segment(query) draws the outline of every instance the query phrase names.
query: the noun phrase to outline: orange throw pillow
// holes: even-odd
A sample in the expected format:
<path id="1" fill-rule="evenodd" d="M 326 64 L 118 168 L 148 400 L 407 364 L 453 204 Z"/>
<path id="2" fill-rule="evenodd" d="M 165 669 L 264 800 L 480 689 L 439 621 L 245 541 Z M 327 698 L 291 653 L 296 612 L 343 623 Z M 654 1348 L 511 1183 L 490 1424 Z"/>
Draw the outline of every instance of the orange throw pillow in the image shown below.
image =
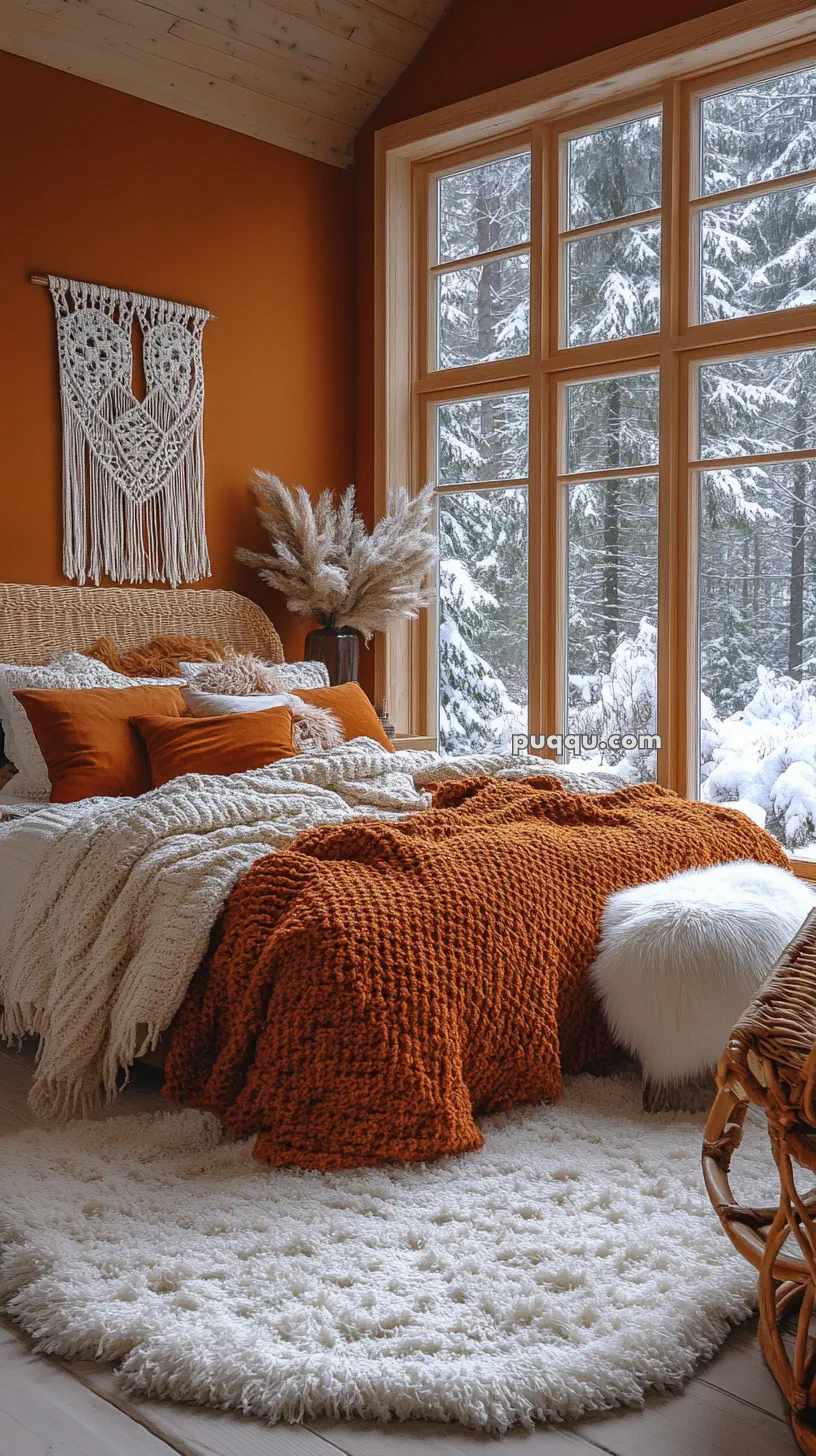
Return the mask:
<path id="1" fill-rule="evenodd" d="M 144 743 L 148 755 L 153 786 L 157 787 L 188 773 L 228 775 L 264 766 L 295 755 L 293 744 L 293 720 L 290 708 L 282 706 L 258 711 L 213 717 L 176 719 L 152 716 L 134 717 L 133 723 Z"/>
<path id="2" fill-rule="evenodd" d="M 93 796 L 138 796 L 151 788 L 150 767 L 144 747 L 130 720 L 134 714 L 161 714 L 176 720 L 188 711 L 177 686 L 140 686 L 129 688 L 49 689 L 16 691 L 15 696 L 25 710 L 46 763 L 51 784 L 51 802 L 66 803 Z"/>
<path id="3" fill-rule="evenodd" d="M 362 736 L 373 739 L 387 749 L 393 752 L 393 745 L 387 737 L 374 708 L 357 682 L 347 683 L 326 688 L 294 690 L 296 696 L 308 703 L 330 710 L 341 724 L 345 741 Z"/>

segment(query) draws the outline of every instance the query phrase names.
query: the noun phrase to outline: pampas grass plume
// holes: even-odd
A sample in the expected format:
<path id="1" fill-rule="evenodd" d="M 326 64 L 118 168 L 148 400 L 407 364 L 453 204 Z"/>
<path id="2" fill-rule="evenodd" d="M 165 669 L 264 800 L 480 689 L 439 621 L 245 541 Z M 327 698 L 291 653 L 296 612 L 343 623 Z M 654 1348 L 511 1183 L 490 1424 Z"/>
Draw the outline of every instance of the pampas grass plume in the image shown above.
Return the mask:
<path id="1" fill-rule="evenodd" d="M 235 554 L 241 562 L 253 566 L 268 584 L 284 595 L 288 609 L 298 615 L 317 618 L 324 626 L 354 628 L 367 640 L 398 617 L 416 617 L 429 600 L 428 578 L 435 565 L 437 553 L 435 533 L 430 527 L 433 513 L 433 489 L 430 485 L 412 499 L 404 489 L 399 491 L 391 511 L 368 533 L 364 520 L 355 507 L 355 486 L 349 486 L 336 505 L 332 493 L 325 490 L 314 504 L 303 487 L 289 488 L 274 475 L 256 470 L 251 483 L 259 499 L 258 515 L 272 543 L 269 554 L 239 548 Z"/>

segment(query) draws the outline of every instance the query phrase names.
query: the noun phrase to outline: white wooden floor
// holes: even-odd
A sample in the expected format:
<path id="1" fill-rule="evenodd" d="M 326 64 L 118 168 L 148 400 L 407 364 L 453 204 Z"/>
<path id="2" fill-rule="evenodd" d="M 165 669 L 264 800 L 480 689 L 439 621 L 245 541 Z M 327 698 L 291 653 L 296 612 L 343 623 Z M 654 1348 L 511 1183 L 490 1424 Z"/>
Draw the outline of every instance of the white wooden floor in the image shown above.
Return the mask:
<path id="1" fill-rule="evenodd" d="M 88 1362 L 62 1362 L 33 1354 L 26 1339 L 8 1322 L 0 1321 L 0 1456 L 166 1456 L 171 1451 L 187 1456 L 331 1456 L 338 1451 L 353 1456 L 457 1456 L 495 1449 L 489 1440 L 457 1427 L 415 1422 L 388 1425 L 360 1422 L 316 1422 L 306 1426 L 268 1426 L 232 1414 L 123 1397 L 109 1366 Z M 762 1360 L 751 1325 L 734 1332 L 722 1351 L 679 1396 L 649 1399 L 644 1410 L 622 1412 L 583 1421 L 572 1427 L 511 1434 L 503 1440 L 501 1456 L 646 1456 L 795 1456 L 799 1449 L 788 1426 L 785 1403 Z M 0 1133 L 21 1132 L 33 1122 L 25 1101 L 31 1079 L 32 1055 L 0 1049 Z M 147 1073 L 138 1085 L 129 1087 L 107 1115 L 153 1109 L 162 1102 Z"/>

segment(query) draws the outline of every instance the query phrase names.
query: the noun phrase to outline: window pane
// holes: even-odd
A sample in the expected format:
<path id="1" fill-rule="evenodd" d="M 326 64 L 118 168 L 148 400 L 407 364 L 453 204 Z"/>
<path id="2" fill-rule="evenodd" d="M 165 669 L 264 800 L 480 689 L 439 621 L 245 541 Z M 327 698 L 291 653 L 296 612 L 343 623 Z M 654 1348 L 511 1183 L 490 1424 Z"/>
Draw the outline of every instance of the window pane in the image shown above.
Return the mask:
<path id="1" fill-rule="evenodd" d="M 816 859 L 816 464 L 803 461 L 705 472 L 701 476 L 700 546 L 701 796 L 719 803 L 741 803 L 789 849 Z"/>
<path id="2" fill-rule="evenodd" d="M 701 192 L 705 195 L 788 175 L 813 168 L 816 152 L 816 69 L 797 71 L 763 80 L 754 80 L 745 85 L 704 99 L 701 104 Z"/>
<path id="3" fill-rule="evenodd" d="M 527 731 L 527 579 L 528 538 L 526 489 L 511 488 L 486 491 L 453 492 L 439 496 L 440 563 L 439 568 L 439 689 L 440 751 L 451 753 L 510 746 L 510 734 Z"/>
<path id="4" fill-rule="evenodd" d="M 627 749 L 605 747 L 610 734 L 654 734 L 656 730 L 657 551 L 658 537 L 658 481 L 656 475 L 572 486 L 569 490 L 568 627 L 568 731 L 599 738 L 598 747 L 573 760 L 573 767 L 612 766 L 632 783 L 656 778 L 656 751 L 641 748 Z"/>
<path id="5" fill-rule="evenodd" d="M 567 417 L 567 471 L 573 473 L 588 470 L 611 469 L 620 466 L 657 464 L 659 452 L 659 372 L 654 372 L 617 376 L 566 386 Z"/>
<path id="6" fill-rule="evenodd" d="M 580 239 L 567 245 L 568 297 L 568 345 L 574 346 L 657 332 L 659 328 L 660 302 L 660 228 L 658 224 L 643 224 L 636 227 L 618 229 Z"/>
<path id="7" fill-rule="evenodd" d="M 522 355 L 529 353 L 529 254 L 523 254 L 443 274 L 438 277 L 438 368 L 448 368 Z"/>
<path id="8" fill-rule="evenodd" d="M 523 153 L 459 171 L 438 179 L 438 209 L 439 229 L 437 262 L 445 262 L 511 246 L 530 240 L 530 193 L 531 159 L 528 151 Z"/>
<path id="9" fill-rule="evenodd" d="M 660 114 L 601 129 L 571 140 L 568 144 L 568 228 L 575 228 L 659 207 L 661 203 L 661 166 L 662 124 Z"/>
<path id="10" fill-rule="evenodd" d="M 750 198 L 728 206 L 704 211 L 700 219 L 700 237 L 702 321 L 706 322 L 814 304 L 816 300 L 816 186 L 792 188 Z"/>
<path id="11" fill-rule="evenodd" d="M 438 454 L 438 482 L 441 486 L 526 478 L 528 471 L 528 396 L 525 392 L 505 395 L 495 394 L 440 405 L 437 410 Z"/>
<path id="12" fill-rule="evenodd" d="M 705 365 L 699 369 L 700 436 L 700 458 L 719 458 L 816 448 L 816 350 L 800 350 L 781 353 L 746 356 L 739 360 Z"/>

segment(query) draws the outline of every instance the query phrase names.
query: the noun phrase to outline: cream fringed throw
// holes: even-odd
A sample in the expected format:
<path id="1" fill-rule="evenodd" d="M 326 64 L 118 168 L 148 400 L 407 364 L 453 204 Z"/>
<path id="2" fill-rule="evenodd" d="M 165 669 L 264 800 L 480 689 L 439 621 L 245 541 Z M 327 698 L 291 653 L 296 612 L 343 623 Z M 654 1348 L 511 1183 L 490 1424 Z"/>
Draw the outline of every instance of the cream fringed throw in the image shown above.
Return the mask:
<path id="1" fill-rule="evenodd" d="M 424 783 L 482 773 L 519 777 L 540 772 L 540 762 L 489 755 L 442 761 L 434 752 L 386 752 L 368 739 L 358 739 L 323 754 L 304 754 L 268 767 L 227 777 L 188 775 L 136 799 L 95 799 L 79 805 L 53 805 L 0 837 L 0 883 L 13 881 L 15 863 L 33 835 L 43 840 L 0 963 L 0 1033 L 10 1038 L 38 1032 L 44 1040 L 29 1104 L 40 1116 L 89 1111 L 99 1102 L 101 1090 L 114 1097 L 119 1071 L 154 1044 L 173 1018 L 207 947 L 210 931 L 234 885 L 258 858 L 292 842 L 302 830 L 359 818 L 392 820 L 427 807 Z M 573 789 L 606 789 L 618 786 L 613 776 L 577 775 L 559 771 Z"/>
<path id="2" fill-rule="evenodd" d="M 206 310 L 51 275 L 49 283 L 56 313 L 63 430 L 64 573 L 71 579 L 98 583 L 103 574 L 115 581 L 196 581 L 209 574 L 204 508 L 202 333 L 210 315 Z M 145 396 L 141 402 L 133 392 L 133 321 L 138 322 L 142 338 Z"/>

